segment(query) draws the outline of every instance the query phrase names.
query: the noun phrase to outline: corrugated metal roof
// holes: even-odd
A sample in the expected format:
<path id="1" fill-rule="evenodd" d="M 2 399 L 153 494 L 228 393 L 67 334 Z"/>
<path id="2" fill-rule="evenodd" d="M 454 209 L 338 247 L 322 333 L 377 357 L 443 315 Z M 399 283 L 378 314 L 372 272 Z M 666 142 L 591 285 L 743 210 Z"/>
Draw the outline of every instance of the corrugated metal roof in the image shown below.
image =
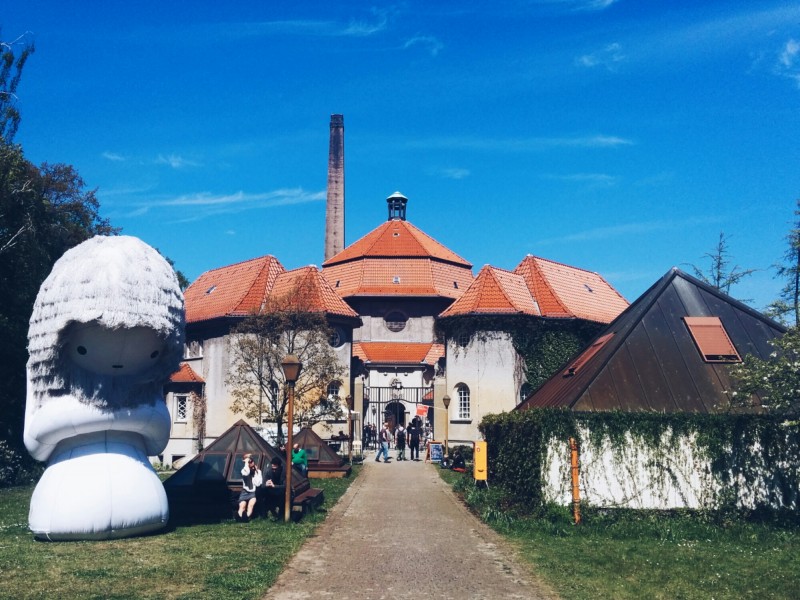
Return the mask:
<path id="1" fill-rule="evenodd" d="M 579 411 L 602 411 L 607 410 L 706 413 L 727 410 L 732 385 L 727 365 L 707 362 L 698 349 L 684 321 L 684 317 L 718 317 L 739 355 L 752 354 L 764 360 L 774 348 L 768 342 L 785 332 L 785 328 L 749 307 L 677 269 L 672 269 L 612 322 L 598 337 L 532 394 L 518 409 L 538 407 L 564 407 Z"/>

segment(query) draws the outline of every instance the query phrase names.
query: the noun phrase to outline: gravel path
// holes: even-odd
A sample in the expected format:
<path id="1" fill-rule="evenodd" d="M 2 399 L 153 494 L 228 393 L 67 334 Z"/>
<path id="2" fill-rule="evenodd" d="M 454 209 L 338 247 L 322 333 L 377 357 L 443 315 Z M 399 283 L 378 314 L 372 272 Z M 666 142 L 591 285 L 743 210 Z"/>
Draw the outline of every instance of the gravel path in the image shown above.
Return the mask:
<path id="1" fill-rule="evenodd" d="M 364 469 L 330 513 L 315 537 L 310 538 L 292 560 L 265 597 L 270 600 L 291 600 L 329 598 L 348 598 L 369 600 L 413 598 L 418 599 L 522 599 L 555 598 L 555 594 L 535 579 L 530 569 L 516 560 L 509 544 L 470 513 L 440 478 L 435 465 L 409 461 L 385 463 L 376 463 L 368 454 Z"/>

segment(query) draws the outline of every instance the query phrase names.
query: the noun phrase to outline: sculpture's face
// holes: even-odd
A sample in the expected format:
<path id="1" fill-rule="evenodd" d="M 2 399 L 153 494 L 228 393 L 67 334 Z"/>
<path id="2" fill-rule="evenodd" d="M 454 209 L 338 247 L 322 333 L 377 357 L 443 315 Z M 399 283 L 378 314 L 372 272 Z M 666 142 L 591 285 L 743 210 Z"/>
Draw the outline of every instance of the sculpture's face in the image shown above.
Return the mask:
<path id="1" fill-rule="evenodd" d="M 64 349 L 72 361 L 86 371 L 103 375 L 116 375 L 123 376 L 140 374 L 157 364 L 164 350 L 164 343 L 152 329 L 144 327 L 109 329 L 97 323 L 73 325 L 64 339 Z"/>

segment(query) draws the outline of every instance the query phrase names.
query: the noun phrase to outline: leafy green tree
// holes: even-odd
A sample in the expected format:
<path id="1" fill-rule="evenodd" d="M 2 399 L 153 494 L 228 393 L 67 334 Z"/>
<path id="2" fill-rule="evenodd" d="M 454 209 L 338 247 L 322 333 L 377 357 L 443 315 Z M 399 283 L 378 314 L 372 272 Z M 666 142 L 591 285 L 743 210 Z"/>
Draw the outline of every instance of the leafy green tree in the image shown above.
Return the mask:
<path id="1" fill-rule="evenodd" d="M 231 410 L 259 423 L 276 423 L 279 441 L 284 441 L 283 425 L 288 405 L 288 387 L 285 383 L 281 362 L 288 354 L 295 354 L 304 366 L 295 387 L 294 422 L 312 424 L 328 418 L 340 418 L 343 406 L 337 398 L 327 398 L 328 384 L 340 380 L 344 373 L 344 369 L 329 342 L 332 332 L 325 314 L 308 309 L 309 304 L 303 300 L 305 293 L 301 286 L 291 297 L 268 303 L 260 313 L 248 316 L 234 328 L 229 339 L 231 366 L 226 378 L 233 399 Z"/>
<path id="2" fill-rule="evenodd" d="M 795 220 L 792 227 L 786 237 L 787 247 L 783 257 L 783 264 L 776 265 L 776 277 L 784 279 L 785 285 L 780 294 L 779 298 L 769 305 L 766 311 L 768 315 L 784 322 L 789 322 L 795 326 L 800 325 L 800 199 L 798 199 L 796 208 L 794 212 Z"/>
<path id="3" fill-rule="evenodd" d="M 743 363 L 732 368 L 732 374 L 736 383 L 736 389 L 731 400 L 734 406 L 751 406 L 756 405 L 771 413 L 796 417 L 800 409 L 800 329 L 793 327 L 787 333 L 771 342 L 775 350 L 766 361 L 751 355 L 744 356 Z"/>
<path id="4" fill-rule="evenodd" d="M 0 340 L 0 382 L 0 439 L 6 439 L 12 447 L 21 448 L 25 400 L 25 367 L 27 360 L 27 329 L 34 301 L 40 287 L 56 260 L 68 249 L 96 234 L 113 234 L 117 232 L 99 213 L 99 204 L 94 192 L 86 189 L 85 183 L 70 165 L 46 165 L 38 167 L 25 160 L 21 147 L 0 143 L 0 298 Z"/>
<path id="5" fill-rule="evenodd" d="M 729 249 L 729 238 L 721 231 L 717 245 L 712 252 L 704 254 L 702 258 L 707 258 L 710 262 L 708 269 L 704 270 L 695 265 L 691 265 L 696 277 L 726 294 L 730 295 L 731 288 L 743 279 L 757 270 L 753 269 L 743 269 L 738 265 L 731 266 L 732 261 Z"/>

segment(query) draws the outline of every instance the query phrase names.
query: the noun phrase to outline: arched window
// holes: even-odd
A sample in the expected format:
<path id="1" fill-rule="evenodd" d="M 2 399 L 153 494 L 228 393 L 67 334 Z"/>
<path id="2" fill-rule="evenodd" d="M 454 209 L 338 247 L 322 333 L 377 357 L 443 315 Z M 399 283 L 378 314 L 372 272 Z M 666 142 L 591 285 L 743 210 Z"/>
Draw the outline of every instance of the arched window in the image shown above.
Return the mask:
<path id="1" fill-rule="evenodd" d="M 458 419 L 467 420 L 471 418 L 470 393 L 469 387 L 462 383 L 457 385 L 456 389 L 458 401 L 457 411 L 458 409 Z"/>

